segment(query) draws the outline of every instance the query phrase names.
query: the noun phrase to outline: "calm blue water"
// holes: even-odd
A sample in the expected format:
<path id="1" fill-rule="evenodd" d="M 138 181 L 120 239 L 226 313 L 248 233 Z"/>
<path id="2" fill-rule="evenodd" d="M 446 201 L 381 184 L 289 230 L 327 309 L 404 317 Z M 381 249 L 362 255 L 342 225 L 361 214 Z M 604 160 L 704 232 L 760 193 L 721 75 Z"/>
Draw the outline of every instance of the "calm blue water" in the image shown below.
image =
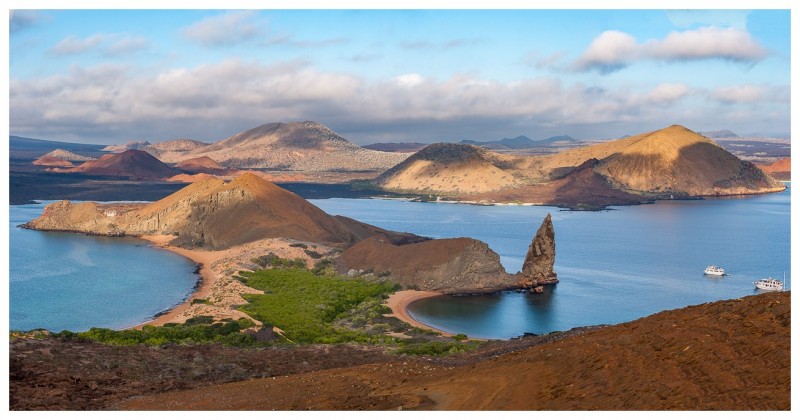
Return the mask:
<path id="1" fill-rule="evenodd" d="M 621 207 L 601 212 L 569 212 L 550 207 L 497 206 L 493 207 L 380 200 L 329 199 L 311 201 L 327 212 L 346 216 L 385 228 L 438 238 L 468 236 L 485 241 L 499 254 L 507 272 L 519 271 L 533 235 L 548 212 L 552 214 L 556 237 L 556 270 L 560 284 L 545 287 L 545 294 L 533 295 L 512 292 L 492 295 L 432 298 L 413 303 L 409 309 L 414 319 L 447 331 L 485 338 L 509 338 L 528 332 L 539 334 L 582 326 L 625 322 L 668 309 L 754 294 L 753 281 L 769 276 L 782 279 L 785 270 L 788 290 L 790 285 L 790 194 L 788 190 L 782 193 L 741 198 L 659 202 L 653 205 Z M 730 275 L 723 278 L 703 276 L 703 269 L 710 264 L 723 266 Z"/>
<path id="2" fill-rule="evenodd" d="M 10 330 L 28 330 L 36 328 L 45 328 L 52 331 L 70 330 L 83 331 L 93 327 L 124 328 L 144 322 L 157 313 L 170 308 L 183 301 L 191 292 L 198 279 L 194 271 L 196 267 L 191 261 L 175 254 L 150 247 L 145 241 L 129 238 L 92 237 L 78 234 L 42 232 L 22 229 L 16 226 L 40 215 L 44 204 L 10 206 L 10 257 Z"/>

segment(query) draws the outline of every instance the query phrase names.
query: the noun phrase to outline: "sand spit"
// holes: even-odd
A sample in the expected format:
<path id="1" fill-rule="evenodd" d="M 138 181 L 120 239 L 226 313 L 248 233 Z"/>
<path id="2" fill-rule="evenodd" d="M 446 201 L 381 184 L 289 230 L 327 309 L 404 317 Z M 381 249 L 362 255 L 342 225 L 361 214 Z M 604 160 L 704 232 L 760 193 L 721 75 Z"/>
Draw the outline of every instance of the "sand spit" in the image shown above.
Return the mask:
<path id="1" fill-rule="evenodd" d="M 420 322 L 411 317 L 407 309 L 408 305 L 415 301 L 423 299 L 443 295 L 441 293 L 430 291 L 403 290 L 399 291 L 389 296 L 386 304 L 392 311 L 391 315 L 413 326 L 420 328 L 436 331 L 447 337 L 454 335 L 452 334 L 435 328 L 426 324 Z"/>

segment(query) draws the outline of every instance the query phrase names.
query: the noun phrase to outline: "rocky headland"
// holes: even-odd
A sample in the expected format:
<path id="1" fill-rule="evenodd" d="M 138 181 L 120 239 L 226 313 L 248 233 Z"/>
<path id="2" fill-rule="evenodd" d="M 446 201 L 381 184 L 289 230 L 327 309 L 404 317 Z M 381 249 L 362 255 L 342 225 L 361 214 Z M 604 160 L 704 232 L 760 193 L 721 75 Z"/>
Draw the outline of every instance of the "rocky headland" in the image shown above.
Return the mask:
<path id="1" fill-rule="evenodd" d="M 325 254 L 325 258 L 333 258 L 337 271 L 343 274 L 357 275 L 371 273 L 373 278 L 393 281 L 408 288 L 446 293 L 480 293 L 522 288 L 535 290 L 535 286 L 554 282 L 552 267 L 555 255 L 552 225 L 548 216 L 531 246 L 538 251 L 528 255 L 525 272 L 514 275 L 507 273 L 500 263 L 499 256 L 483 242 L 470 238 L 432 239 L 410 234 L 389 231 L 341 216 L 331 216 L 302 198 L 253 174 L 245 173 L 231 182 L 209 179 L 194 183 L 160 201 L 144 204 L 100 204 L 92 202 L 74 203 L 63 201 L 46 206 L 41 216 L 25 224 L 26 229 L 79 232 L 88 234 L 112 236 L 161 237 L 160 244 L 174 248 L 208 253 L 242 247 L 269 239 L 299 241 L 341 251 Z M 311 267 L 322 255 L 307 262 Z"/>

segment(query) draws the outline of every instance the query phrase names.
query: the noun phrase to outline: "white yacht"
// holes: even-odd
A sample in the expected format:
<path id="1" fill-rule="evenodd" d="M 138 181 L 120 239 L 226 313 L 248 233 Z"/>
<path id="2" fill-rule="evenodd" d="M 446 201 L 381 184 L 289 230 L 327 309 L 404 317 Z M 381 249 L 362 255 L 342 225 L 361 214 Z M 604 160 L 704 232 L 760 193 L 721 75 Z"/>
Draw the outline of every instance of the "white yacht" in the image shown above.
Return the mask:
<path id="1" fill-rule="evenodd" d="M 770 277 L 759 280 L 753 283 L 757 289 L 772 291 L 783 291 L 784 287 L 785 277 L 784 278 L 784 282 L 778 280 Z"/>
<path id="2" fill-rule="evenodd" d="M 713 265 L 707 267 L 703 272 L 707 275 L 725 276 L 725 271 L 722 267 L 718 267 Z"/>

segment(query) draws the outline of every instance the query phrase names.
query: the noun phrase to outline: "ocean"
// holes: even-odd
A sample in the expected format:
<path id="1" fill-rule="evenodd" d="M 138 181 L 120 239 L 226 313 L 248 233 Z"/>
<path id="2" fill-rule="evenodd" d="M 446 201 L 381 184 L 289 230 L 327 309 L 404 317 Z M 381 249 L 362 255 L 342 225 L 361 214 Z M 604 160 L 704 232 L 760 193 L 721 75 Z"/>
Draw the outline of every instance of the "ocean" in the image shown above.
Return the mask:
<path id="1" fill-rule="evenodd" d="M 552 213 L 556 239 L 556 269 L 560 282 L 539 295 L 513 292 L 476 296 L 448 296 L 416 301 L 409 308 L 413 318 L 446 331 L 482 338 L 509 338 L 528 333 L 541 334 L 583 326 L 626 322 L 664 310 L 758 293 L 751 282 L 769 276 L 782 279 L 784 271 L 790 289 L 790 190 L 781 193 L 726 199 L 665 201 L 650 205 L 618 207 L 598 212 L 577 212 L 537 206 L 481 206 L 372 199 L 319 199 L 310 201 L 329 213 L 347 216 L 385 228 L 438 238 L 469 236 L 487 242 L 499 255 L 507 272 L 519 271 L 531 240 L 546 214 Z M 26 230 L 16 226 L 40 215 L 44 204 L 10 206 L 10 329 L 15 330 L 45 329 L 82 331 L 92 327 L 123 328 L 139 324 L 185 300 L 196 283 L 195 264 L 181 256 L 151 247 L 147 242 L 130 238 L 110 238 Z M 720 278 L 703 275 L 703 268 L 712 264 L 724 267 L 730 275 Z"/>
<path id="2" fill-rule="evenodd" d="M 722 199 L 663 201 L 649 205 L 614 207 L 607 211 L 591 212 L 564 211 L 551 207 L 525 206 L 481 206 L 368 199 L 332 199 L 311 201 L 328 213 L 342 215 L 385 228 L 438 238 L 467 236 L 484 241 L 499 254 L 506 270 L 513 273 L 519 271 L 532 238 L 547 213 L 551 213 L 555 230 L 556 250 L 555 270 L 560 281 L 540 295 L 514 292 L 475 296 L 445 296 L 413 302 L 409 307 L 410 315 L 420 321 L 451 333 L 464 333 L 471 337 L 505 339 L 528 333 L 541 334 L 584 326 L 626 322 L 665 310 L 758 293 L 752 282 L 769 276 L 783 280 L 784 273 L 790 290 L 790 193 L 788 189 L 782 193 Z M 724 267 L 729 275 L 721 278 L 703 275 L 703 270 L 711 264 Z"/>
<path id="3" fill-rule="evenodd" d="M 85 331 L 92 327 L 102 327 L 118 329 L 133 326 L 149 320 L 156 314 L 175 306 L 189 296 L 197 282 L 196 265 L 185 257 L 151 247 L 146 241 L 130 238 L 111 238 L 90 236 L 72 233 L 44 232 L 23 229 L 16 226 L 40 215 L 45 203 L 10 206 L 9 249 L 10 282 L 9 287 L 9 321 L 11 330 L 27 330 L 42 328 L 57 332 L 62 330 Z"/>

